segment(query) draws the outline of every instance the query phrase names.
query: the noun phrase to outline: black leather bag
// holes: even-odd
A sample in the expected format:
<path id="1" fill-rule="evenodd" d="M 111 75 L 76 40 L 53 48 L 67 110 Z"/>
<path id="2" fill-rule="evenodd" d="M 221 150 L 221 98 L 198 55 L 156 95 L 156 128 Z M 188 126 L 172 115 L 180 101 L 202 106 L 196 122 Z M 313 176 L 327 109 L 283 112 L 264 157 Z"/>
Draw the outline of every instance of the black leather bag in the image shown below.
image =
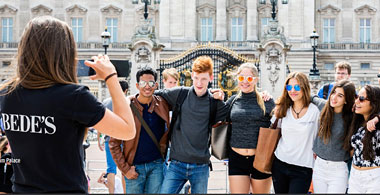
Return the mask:
<path id="1" fill-rule="evenodd" d="M 230 127 L 230 122 L 220 122 L 216 124 L 212 127 L 211 134 L 211 154 L 216 158 L 220 160 L 228 159 L 228 155 L 229 139 Z"/>
<path id="2" fill-rule="evenodd" d="M 229 153 L 228 155 L 229 147 L 229 143 L 231 132 L 231 126 L 230 113 L 233 105 L 237 98 L 235 97 L 230 105 L 229 110 L 226 121 L 216 123 L 212 128 L 211 133 L 211 154 L 216 158 L 220 160 L 223 160 L 228 159 Z"/>

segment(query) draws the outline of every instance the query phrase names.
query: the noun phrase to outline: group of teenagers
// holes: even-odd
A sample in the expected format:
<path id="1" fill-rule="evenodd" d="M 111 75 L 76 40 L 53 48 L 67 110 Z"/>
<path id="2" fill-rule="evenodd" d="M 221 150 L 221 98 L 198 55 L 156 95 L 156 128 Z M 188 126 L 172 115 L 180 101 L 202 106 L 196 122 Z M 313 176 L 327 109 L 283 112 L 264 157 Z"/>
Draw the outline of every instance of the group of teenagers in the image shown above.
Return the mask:
<path id="1" fill-rule="evenodd" d="M 112 99 L 112 111 L 96 99 L 86 86 L 78 85 L 76 73 L 77 55 L 74 37 L 70 28 L 66 23 L 49 16 L 33 18 L 27 25 L 20 40 L 17 56 L 17 74 L 1 85 L 0 108 L 5 131 L 12 151 L 12 158 L 21 160 L 13 165 L 12 192 L 21 193 L 76 193 L 86 193 L 88 185 L 83 162 L 83 141 L 89 126 L 110 137 L 108 145 L 110 152 L 126 183 L 126 193 L 155 193 L 174 194 L 179 192 L 188 180 L 191 185 L 191 193 L 206 194 L 207 190 L 211 155 L 209 150 L 210 128 L 219 121 L 231 120 L 231 125 L 228 170 L 231 193 L 269 193 L 273 181 L 274 193 L 307 193 L 312 180 L 315 193 L 345 193 L 348 186 L 348 193 L 374 193 L 380 191 L 380 135 L 378 123 L 380 110 L 380 87 L 367 85 L 356 92 L 354 84 L 345 78 L 329 86 L 327 100 L 311 94 L 307 76 L 300 72 L 289 73 L 284 83 L 282 95 L 275 101 L 269 95 L 258 90 L 259 73 L 254 64 L 246 63 L 240 65 L 236 73 L 239 92 L 224 102 L 224 92 L 219 89 L 208 89 L 209 83 L 213 81 L 213 60 L 207 56 L 200 56 L 193 63 L 191 76 L 193 83 L 191 87 L 180 87 L 158 90 L 157 74 L 152 68 L 146 67 L 139 69 L 136 75 L 138 93 L 126 98 L 120 86 L 115 69 L 107 55 L 92 56 L 93 61 L 84 62 L 97 73 L 89 78 L 105 81 Z M 253 167 L 260 127 L 269 127 L 278 118 L 281 135 L 276 150 L 271 174 L 258 171 Z M 336 65 L 336 72 L 347 73 L 338 75 L 348 77 L 351 69 L 343 62 Z M 170 142 L 169 161 L 164 160 Z M 352 165 L 346 163 L 352 156 Z"/>

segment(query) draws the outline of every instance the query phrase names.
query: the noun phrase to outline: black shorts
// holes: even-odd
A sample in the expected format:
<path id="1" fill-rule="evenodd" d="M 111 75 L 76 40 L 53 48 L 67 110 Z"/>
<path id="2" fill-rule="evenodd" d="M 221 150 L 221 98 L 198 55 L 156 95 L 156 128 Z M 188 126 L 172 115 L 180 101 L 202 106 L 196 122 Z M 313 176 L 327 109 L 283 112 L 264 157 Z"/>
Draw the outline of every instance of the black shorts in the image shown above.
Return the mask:
<path id="1" fill-rule="evenodd" d="M 229 176 L 236 175 L 246 175 L 250 176 L 250 178 L 259 180 L 266 179 L 272 176 L 271 174 L 262 173 L 253 167 L 253 163 L 255 158 L 255 155 L 251 156 L 243 156 L 230 149 L 229 154 L 229 162 L 228 164 L 229 168 L 228 173 L 229 171 Z"/>

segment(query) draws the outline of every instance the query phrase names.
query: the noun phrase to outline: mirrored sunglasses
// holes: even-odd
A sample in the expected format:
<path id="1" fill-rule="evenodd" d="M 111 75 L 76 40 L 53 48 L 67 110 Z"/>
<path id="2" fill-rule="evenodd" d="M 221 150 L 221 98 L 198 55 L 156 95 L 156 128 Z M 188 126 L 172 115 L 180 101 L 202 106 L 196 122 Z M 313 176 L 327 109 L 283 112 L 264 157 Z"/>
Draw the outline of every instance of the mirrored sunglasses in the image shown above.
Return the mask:
<path id="1" fill-rule="evenodd" d="M 243 82 L 245 80 L 249 82 L 253 82 L 253 80 L 257 77 L 249 76 L 243 76 L 239 75 L 238 77 L 238 81 Z"/>
<path id="2" fill-rule="evenodd" d="M 301 89 L 299 85 L 298 84 L 293 86 L 291 85 L 286 85 L 286 89 L 287 91 L 291 91 L 294 86 L 294 90 L 296 91 L 300 91 Z"/>
<path id="3" fill-rule="evenodd" d="M 146 81 L 140 80 L 138 84 L 139 84 L 140 87 L 145 87 L 147 85 L 150 87 L 154 87 L 156 83 L 155 81 Z"/>

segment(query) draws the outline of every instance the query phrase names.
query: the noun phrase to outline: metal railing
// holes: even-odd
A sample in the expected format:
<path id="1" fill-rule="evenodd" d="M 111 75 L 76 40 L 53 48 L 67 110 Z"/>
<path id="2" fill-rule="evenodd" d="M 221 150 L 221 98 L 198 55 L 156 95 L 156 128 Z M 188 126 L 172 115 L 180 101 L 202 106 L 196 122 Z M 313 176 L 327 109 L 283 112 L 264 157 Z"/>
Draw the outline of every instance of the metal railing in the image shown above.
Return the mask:
<path id="1" fill-rule="evenodd" d="M 380 43 L 323 43 L 318 45 L 318 49 L 325 50 L 380 50 Z"/>
<path id="2" fill-rule="evenodd" d="M 255 43 L 251 41 L 199 41 L 198 44 L 201 45 L 205 45 L 209 43 L 215 45 L 216 45 L 233 49 L 255 49 L 256 47 Z"/>

